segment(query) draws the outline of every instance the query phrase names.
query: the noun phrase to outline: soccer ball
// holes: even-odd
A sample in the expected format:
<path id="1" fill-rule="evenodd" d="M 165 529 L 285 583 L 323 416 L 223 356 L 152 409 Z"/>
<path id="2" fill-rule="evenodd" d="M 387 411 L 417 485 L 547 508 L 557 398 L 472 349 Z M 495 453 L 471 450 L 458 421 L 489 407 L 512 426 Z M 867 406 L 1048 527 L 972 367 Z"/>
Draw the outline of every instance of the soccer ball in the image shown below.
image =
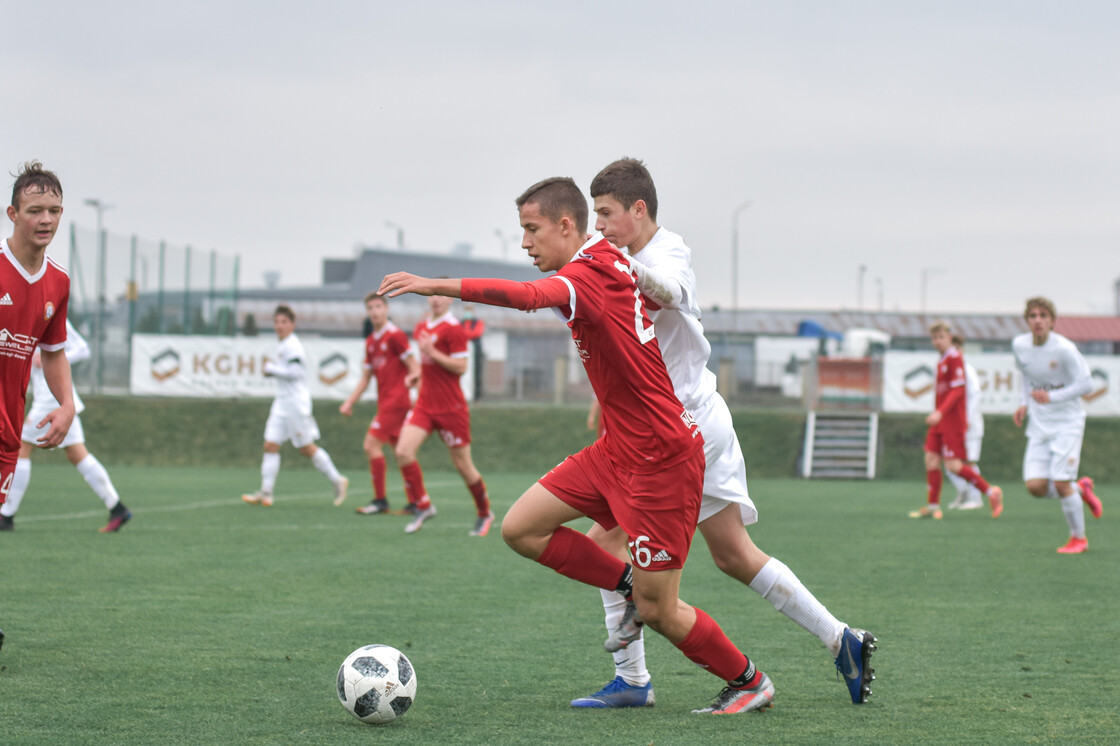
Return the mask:
<path id="1" fill-rule="evenodd" d="M 409 659 L 399 650 L 387 645 L 375 644 L 362 647 L 352 652 L 340 666 L 337 676 L 337 693 L 342 706 L 356 718 L 366 723 L 387 723 L 404 714 L 414 702 L 417 686 L 415 671 Z"/>

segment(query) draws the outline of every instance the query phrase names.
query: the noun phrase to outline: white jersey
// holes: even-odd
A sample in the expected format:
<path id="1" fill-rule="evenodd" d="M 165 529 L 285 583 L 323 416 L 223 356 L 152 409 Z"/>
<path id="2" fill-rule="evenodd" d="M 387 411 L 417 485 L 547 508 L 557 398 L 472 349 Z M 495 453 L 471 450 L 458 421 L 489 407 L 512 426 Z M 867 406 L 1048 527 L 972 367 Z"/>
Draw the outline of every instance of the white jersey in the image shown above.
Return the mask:
<path id="1" fill-rule="evenodd" d="M 695 276 L 691 266 L 691 252 L 680 236 L 660 227 L 650 241 L 632 258 L 650 271 L 639 271 L 639 287 L 647 299 L 646 310 L 654 324 L 656 337 L 676 395 L 694 417 L 704 438 L 706 464 L 702 502 L 699 520 L 703 521 L 725 508 L 728 503 L 738 503 L 743 524 L 750 525 L 757 521 L 757 510 L 748 494 L 744 459 L 727 404 L 717 391 L 715 375 L 706 366 L 712 350 L 703 333 L 700 308 L 696 299 Z"/>
<path id="2" fill-rule="evenodd" d="M 275 358 L 266 362 L 264 372 L 276 379 L 277 391 L 270 413 L 279 416 L 311 416 L 312 406 L 310 392 L 306 382 L 306 353 L 295 332 L 279 342 Z"/>
<path id="3" fill-rule="evenodd" d="M 984 432 L 984 419 L 980 407 L 981 391 L 977 371 L 966 360 L 964 365 L 965 372 L 967 437 L 981 437 Z"/>
<path id="4" fill-rule="evenodd" d="M 51 392 L 41 366 L 32 366 L 30 377 L 33 401 L 32 406 L 32 412 L 45 414 L 58 408 L 59 404 Z M 71 365 L 89 358 L 91 354 L 89 346 L 67 319 L 66 323 L 67 337 L 64 347 L 64 352 Z M 84 409 L 84 404 L 78 394 L 77 389 L 73 388 L 72 393 L 76 414 L 81 413 Z"/>
<path id="5" fill-rule="evenodd" d="M 1022 394 L 1021 403 L 1027 405 L 1029 420 L 1026 433 L 1028 438 L 1036 437 L 1049 438 L 1064 432 L 1083 431 L 1086 416 L 1080 397 L 1092 390 L 1091 374 L 1087 362 L 1070 340 L 1052 330 L 1043 345 L 1034 345 L 1032 334 L 1026 333 L 1015 337 L 1012 342 L 1012 350 L 1022 377 Z M 1029 394 L 1038 388 L 1048 391 L 1051 399 L 1050 403 L 1038 404 Z"/>
<path id="6" fill-rule="evenodd" d="M 653 237 L 633 258 L 644 265 L 653 269 L 672 289 L 673 300 L 654 299 L 646 305 L 647 313 L 654 324 L 656 335 L 675 393 L 685 408 L 694 413 L 702 409 L 709 399 L 718 393 L 716 375 L 706 367 L 712 350 L 703 332 L 700 309 L 696 299 L 695 276 L 691 266 L 691 251 L 681 236 L 660 227 Z"/>

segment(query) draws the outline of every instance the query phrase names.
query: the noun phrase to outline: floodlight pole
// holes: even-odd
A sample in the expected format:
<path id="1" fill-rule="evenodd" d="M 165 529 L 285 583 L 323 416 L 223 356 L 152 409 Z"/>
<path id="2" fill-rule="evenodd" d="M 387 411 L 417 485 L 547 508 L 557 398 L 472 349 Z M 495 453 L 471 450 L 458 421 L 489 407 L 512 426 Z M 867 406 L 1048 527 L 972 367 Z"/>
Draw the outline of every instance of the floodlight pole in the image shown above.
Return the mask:
<path id="1" fill-rule="evenodd" d="M 739 264 L 739 229 L 740 215 L 752 205 L 751 201 L 746 201 L 734 209 L 732 213 L 732 262 L 731 266 L 732 284 L 732 311 L 734 315 L 736 329 L 738 325 L 737 320 L 739 307 L 738 302 Z"/>
<path id="2" fill-rule="evenodd" d="M 404 229 L 399 225 L 391 221 L 386 220 L 385 223 L 388 227 L 395 229 L 397 238 L 397 246 L 398 250 L 404 250 Z"/>
<path id="3" fill-rule="evenodd" d="M 113 207 L 100 199 L 90 198 L 83 201 L 85 205 L 95 208 L 97 217 L 96 227 L 98 252 L 97 271 L 97 299 L 96 312 L 94 320 L 94 341 L 96 354 L 94 358 L 94 393 L 101 393 L 103 350 L 103 324 L 106 296 L 106 237 L 103 225 L 103 212 Z"/>

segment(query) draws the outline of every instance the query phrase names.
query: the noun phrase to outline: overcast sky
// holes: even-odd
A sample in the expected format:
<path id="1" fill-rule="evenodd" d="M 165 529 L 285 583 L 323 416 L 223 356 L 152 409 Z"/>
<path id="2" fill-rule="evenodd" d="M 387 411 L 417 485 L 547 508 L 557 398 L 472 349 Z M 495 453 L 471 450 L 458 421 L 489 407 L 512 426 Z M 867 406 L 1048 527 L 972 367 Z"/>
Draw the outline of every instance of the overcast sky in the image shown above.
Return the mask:
<path id="1" fill-rule="evenodd" d="M 1019 312 L 1026 296 L 1049 294 L 1061 314 L 1112 313 L 1120 265 L 1120 2 L 1090 1 L 672 2 L 377 1 L 199 0 L 184 3 L 46 0 L 5 5 L 0 59 L 6 100 L 0 123 L 0 156 L 5 173 L 32 157 L 60 173 L 68 218 L 87 229 L 97 222 L 87 197 L 111 203 L 104 222 L 109 230 L 242 257 L 242 286 L 260 287 L 265 270 L 279 270 L 283 286 L 318 283 L 323 257 L 352 257 L 355 244 L 396 246 L 398 224 L 408 249 L 439 254 L 464 241 L 480 256 L 524 261 L 514 199 L 526 186 L 546 176 L 571 175 L 585 190 L 598 169 L 622 155 L 643 158 L 659 186 L 659 223 L 683 235 L 692 248 L 702 305 L 732 305 L 733 216 L 740 205 L 738 306 L 756 308 L 859 308 L 875 309 L 922 311 L 923 277 L 928 311 Z"/>

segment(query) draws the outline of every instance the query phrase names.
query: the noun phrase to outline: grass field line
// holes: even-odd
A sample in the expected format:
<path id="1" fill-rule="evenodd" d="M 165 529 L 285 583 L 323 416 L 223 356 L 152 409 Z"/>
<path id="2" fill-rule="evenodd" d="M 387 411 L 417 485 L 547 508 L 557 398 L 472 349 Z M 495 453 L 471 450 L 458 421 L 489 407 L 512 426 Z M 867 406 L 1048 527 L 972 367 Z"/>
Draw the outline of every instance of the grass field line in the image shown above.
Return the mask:
<path id="1" fill-rule="evenodd" d="M 239 493 L 228 498 L 138 508 L 130 507 L 134 515 L 177 512 L 226 507 L 245 507 Z M 19 524 L 27 523 L 84 519 L 105 515 L 105 508 L 93 510 L 19 517 Z M 305 501 L 311 500 L 323 502 L 329 506 L 331 498 L 329 494 L 320 491 L 313 493 L 303 493 L 287 494 L 274 497 L 274 503 Z M 456 480 L 436 481 L 425 481 L 427 487 L 445 488 L 462 483 Z M 404 497 L 400 491 L 389 490 L 389 498 Z M 342 507 L 364 504 L 349 498 Z"/>

